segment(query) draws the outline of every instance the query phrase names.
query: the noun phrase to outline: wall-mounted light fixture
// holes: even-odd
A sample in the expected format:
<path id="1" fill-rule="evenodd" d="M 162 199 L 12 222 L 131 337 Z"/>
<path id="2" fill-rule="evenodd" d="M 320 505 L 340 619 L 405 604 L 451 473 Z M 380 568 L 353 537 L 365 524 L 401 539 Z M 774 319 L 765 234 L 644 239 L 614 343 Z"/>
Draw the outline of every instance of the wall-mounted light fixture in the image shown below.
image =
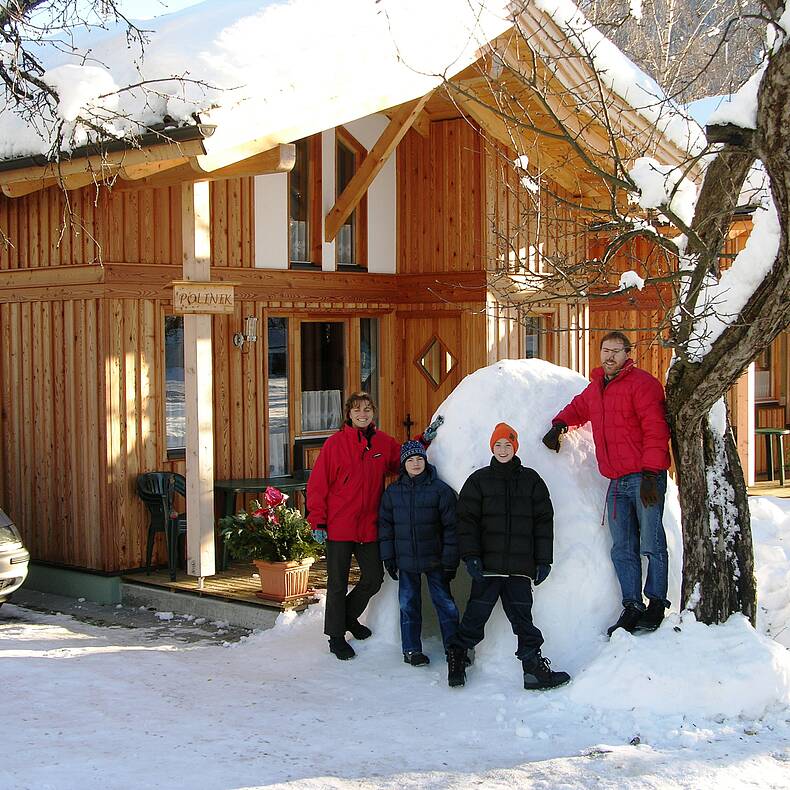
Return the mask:
<path id="1" fill-rule="evenodd" d="M 244 323 L 244 331 L 235 333 L 233 337 L 233 344 L 237 347 L 244 353 L 244 344 L 247 343 L 247 352 L 249 352 L 249 345 L 257 341 L 257 327 L 258 319 L 254 316 L 247 316 Z"/>

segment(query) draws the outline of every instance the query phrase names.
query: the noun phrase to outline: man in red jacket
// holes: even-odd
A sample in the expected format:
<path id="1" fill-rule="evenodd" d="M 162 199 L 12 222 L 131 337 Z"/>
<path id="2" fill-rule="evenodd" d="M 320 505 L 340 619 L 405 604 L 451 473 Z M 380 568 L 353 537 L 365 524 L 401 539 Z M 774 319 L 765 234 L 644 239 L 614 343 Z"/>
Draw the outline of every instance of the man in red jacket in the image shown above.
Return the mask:
<path id="1" fill-rule="evenodd" d="M 613 543 L 611 555 L 622 593 L 623 611 L 618 621 L 608 629 L 609 636 L 619 627 L 628 631 L 655 630 L 661 623 L 669 603 L 666 599 L 668 584 L 668 556 L 662 519 L 668 469 L 670 465 L 669 444 L 670 433 L 666 418 L 663 386 L 655 377 L 636 367 L 630 356 L 631 342 L 622 332 L 610 332 L 602 340 L 600 353 L 602 366 L 593 370 L 590 384 L 553 418 L 551 428 L 541 441 L 549 448 L 559 453 L 562 434 L 570 430 L 591 422 L 599 471 L 610 480 L 607 498 L 608 519 Z M 646 555 L 648 562 L 644 593 L 649 602 L 646 609 L 642 594 L 642 568 L 640 555 Z"/>

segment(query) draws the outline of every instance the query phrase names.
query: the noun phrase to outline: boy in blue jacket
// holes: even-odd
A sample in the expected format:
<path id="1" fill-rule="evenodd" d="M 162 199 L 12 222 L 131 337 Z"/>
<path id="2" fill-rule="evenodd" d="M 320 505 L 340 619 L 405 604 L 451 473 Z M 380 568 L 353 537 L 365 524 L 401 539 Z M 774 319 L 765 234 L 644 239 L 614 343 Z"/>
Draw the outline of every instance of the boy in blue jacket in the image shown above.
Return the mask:
<path id="1" fill-rule="evenodd" d="M 450 581 L 454 578 L 459 561 L 456 531 L 456 496 L 452 489 L 438 477 L 435 468 L 427 462 L 426 448 L 420 441 L 410 440 L 401 445 L 401 476 L 387 488 L 382 497 L 379 518 L 379 539 L 382 559 L 389 576 L 399 582 L 400 621 L 404 661 L 414 666 L 429 665 L 429 658 L 422 652 L 421 637 L 422 616 L 421 607 L 421 575 L 425 573 L 431 598 L 437 613 L 445 649 L 457 630 L 460 615 L 450 590 Z"/>

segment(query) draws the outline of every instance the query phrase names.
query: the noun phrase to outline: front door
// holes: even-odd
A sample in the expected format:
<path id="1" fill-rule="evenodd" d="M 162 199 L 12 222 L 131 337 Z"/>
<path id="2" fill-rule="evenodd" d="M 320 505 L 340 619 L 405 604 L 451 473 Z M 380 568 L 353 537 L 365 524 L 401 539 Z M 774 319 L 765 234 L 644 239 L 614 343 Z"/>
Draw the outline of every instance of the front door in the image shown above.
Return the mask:
<path id="1" fill-rule="evenodd" d="M 460 381 L 462 376 L 461 337 L 461 321 L 460 314 L 438 317 L 426 317 L 411 314 L 400 317 L 403 355 L 400 369 L 404 371 L 403 386 L 403 396 L 400 400 L 399 423 L 411 422 L 412 426 L 402 425 L 397 438 L 402 441 L 409 437 L 414 437 L 424 430 L 435 411 Z"/>

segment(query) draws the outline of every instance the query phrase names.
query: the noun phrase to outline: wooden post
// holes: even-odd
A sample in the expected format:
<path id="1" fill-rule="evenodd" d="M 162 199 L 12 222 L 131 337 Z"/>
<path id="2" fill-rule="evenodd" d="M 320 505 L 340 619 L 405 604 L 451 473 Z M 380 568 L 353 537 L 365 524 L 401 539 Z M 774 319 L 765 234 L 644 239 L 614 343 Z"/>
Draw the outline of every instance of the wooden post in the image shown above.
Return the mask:
<path id="1" fill-rule="evenodd" d="M 215 574 L 214 521 L 214 472 L 212 355 L 212 315 L 187 313 L 184 317 L 184 366 L 186 417 L 187 541 L 187 572 L 200 579 Z M 205 181 L 181 185 L 182 208 L 183 280 L 210 281 L 210 218 L 209 183 Z"/>
<path id="2" fill-rule="evenodd" d="M 736 406 L 735 411 L 737 443 L 737 447 L 747 486 L 754 486 L 755 480 L 755 367 L 753 362 L 747 370 L 736 382 L 735 389 Z"/>

